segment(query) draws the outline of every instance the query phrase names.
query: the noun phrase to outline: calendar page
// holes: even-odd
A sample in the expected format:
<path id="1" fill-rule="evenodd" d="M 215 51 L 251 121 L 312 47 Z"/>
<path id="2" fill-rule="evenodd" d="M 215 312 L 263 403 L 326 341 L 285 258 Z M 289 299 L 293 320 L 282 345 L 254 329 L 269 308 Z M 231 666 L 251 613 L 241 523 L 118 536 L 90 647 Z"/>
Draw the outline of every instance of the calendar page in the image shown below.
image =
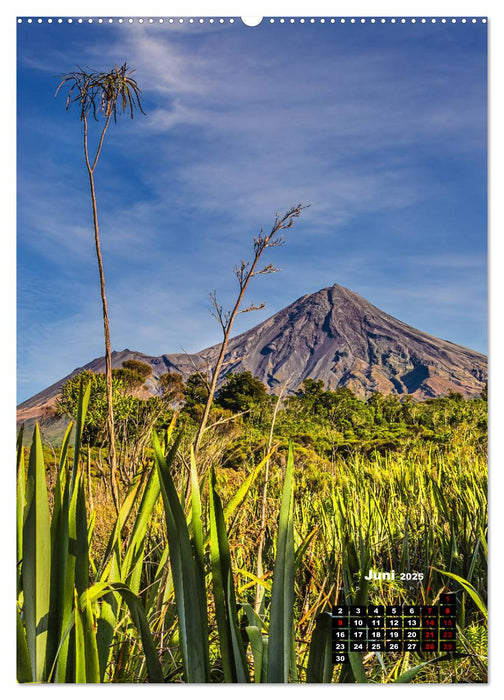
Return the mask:
<path id="1" fill-rule="evenodd" d="M 17 493 L 17 682 L 26 683 L 478 684 L 487 682 L 487 358 L 486 333 L 487 200 L 487 18 L 479 16 L 158 16 L 130 15 L 50 16 L 17 17 L 17 316 L 18 320 Z"/>

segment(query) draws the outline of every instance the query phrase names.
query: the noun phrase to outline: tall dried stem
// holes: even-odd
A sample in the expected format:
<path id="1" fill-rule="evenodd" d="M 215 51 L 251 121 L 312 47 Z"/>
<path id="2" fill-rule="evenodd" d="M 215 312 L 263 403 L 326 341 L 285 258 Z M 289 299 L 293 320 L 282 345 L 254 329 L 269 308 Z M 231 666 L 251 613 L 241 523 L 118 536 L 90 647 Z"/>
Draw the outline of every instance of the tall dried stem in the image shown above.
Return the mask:
<path id="1" fill-rule="evenodd" d="M 79 104 L 81 121 L 83 125 L 84 155 L 89 181 L 92 208 L 95 250 L 98 264 L 105 345 L 105 359 L 107 398 L 107 426 L 111 488 L 114 504 L 117 511 L 119 507 L 119 498 L 117 480 L 117 461 L 115 431 L 113 409 L 112 367 L 110 331 L 103 259 L 101 250 L 94 174 L 102 149 L 106 133 L 112 118 L 116 121 L 118 110 L 124 112 L 128 109 L 132 119 L 136 108 L 143 112 L 140 99 L 141 92 L 126 65 L 104 73 L 95 71 L 87 72 L 80 69 L 63 76 L 55 94 L 65 85 L 69 87 L 66 104 L 67 111 L 73 103 Z M 90 113 L 97 122 L 99 113 L 103 115 L 105 119 L 93 158 L 90 157 L 88 138 L 88 117 Z"/>
<path id="2" fill-rule="evenodd" d="M 261 269 L 257 268 L 262 255 L 267 248 L 278 247 L 284 243 L 283 238 L 277 234 L 281 231 L 290 228 L 293 224 L 293 219 L 299 217 L 305 206 L 299 204 L 290 208 L 283 216 L 277 215 L 270 233 L 266 235 L 261 231 L 258 237 L 254 238 L 254 257 L 252 263 L 242 260 L 239 266 L 235 266 L 234 271 L 239 283 L 239 292 L 235 304 L 231 310 L 224 312 L 222 306 L 218 303 L 216 293 L 209 295 L 213 306 L 213 314 L 220 324 L 223 334 L 223 339 L 213 371 L 210 383 L 208 396 L 200 422 L 194 445 L 195 454 L 198 453 L 206 426 L 220 373 L 222 368 L 234 320 L 239 313 L 245 313 L 263 308 L 264 304 L 257 306 L 252 304 L 244 309 L 240 309 L 245 293 L 251 279 L 255 276 L 274 273 L 279 270 L 269 263 Z"/>

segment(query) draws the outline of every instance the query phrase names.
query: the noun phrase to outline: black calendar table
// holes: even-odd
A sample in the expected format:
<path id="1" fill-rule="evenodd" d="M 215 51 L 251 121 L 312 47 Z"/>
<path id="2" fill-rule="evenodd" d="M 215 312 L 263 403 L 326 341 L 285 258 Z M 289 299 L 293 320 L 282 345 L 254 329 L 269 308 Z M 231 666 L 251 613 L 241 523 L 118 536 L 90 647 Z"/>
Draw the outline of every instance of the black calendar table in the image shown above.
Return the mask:
<path id="1" fill-rule="evenodd" d="M 387 652 L 392 653 L 421 651 L 427 653 L 447 653 L 454 652 L 456 648 L 456 597 L 454 593 L 443 593 L 436 605 L 397 605 L 387 606 L 370 604 L 362 606 L 358 605 L 335 605 L 332 610 L 332 663 L 339 664 L 348 662 L 348 652 Z"/>

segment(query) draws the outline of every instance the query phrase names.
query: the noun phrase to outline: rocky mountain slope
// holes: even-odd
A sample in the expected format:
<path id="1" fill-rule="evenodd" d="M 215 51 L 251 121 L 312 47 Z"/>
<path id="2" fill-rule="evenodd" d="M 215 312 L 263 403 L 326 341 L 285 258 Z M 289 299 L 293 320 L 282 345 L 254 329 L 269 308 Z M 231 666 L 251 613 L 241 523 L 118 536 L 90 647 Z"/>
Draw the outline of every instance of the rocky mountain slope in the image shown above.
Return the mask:
<path id="1" fill-rule="evenodd" d="M 278 392 L 285 384 L 287 392 L 295 391 L 305 378 L 322 379 L 327 389 L 346 386 L 362 398 L 376 391 L 386 394 L 409 394 L 419 399 L 441 396 L 453 391 L 462 393 L 466 397 L 476 397 L 481 393 L 487 378 L 487 358 L 479 353 L 415 329 L 385 313 L 354 292 L 337 284 L 312 294 L 307 294 L 265 321 L 232 339 L 229 344 L 221 379 L 228 373 L 248 370 L 266 384 L 272 392 Z M 151 394 L 157 393 L 159 377 L 166 372 L 179 372 L 185 378 L 197 369 L 212 368 L 220 346 L 214 346 L 192 355 L 172 354 L 155 357 L 128 350 L 113 353 L 113 367 L 119 368 L 126 359 L 137 359 L 152 365 L 152 374 L 145 386 Z M 18 420 L 33 417 L 54 403 L 63 382 L 83 369 L 104 373 L 104 358 L 97 358 L 18 406 Z"/>

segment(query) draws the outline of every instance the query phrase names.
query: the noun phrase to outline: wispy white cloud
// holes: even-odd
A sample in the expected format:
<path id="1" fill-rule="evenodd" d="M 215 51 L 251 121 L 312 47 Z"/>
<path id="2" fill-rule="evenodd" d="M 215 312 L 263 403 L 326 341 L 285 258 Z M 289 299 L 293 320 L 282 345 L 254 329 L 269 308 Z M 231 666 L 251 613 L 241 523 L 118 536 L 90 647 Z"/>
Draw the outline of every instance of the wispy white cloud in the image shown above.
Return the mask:
<path id="1" fill-rule="evenodd" d="M 374 49 L 363 49 L 361 55 L 335 51 L 323 64 L 319 55 L 312 60 L 297 58 L 292 65 L 272 57 L 240 51 L 239 38 L 228 32 L 224 43 L 219 32 L 206 33 L 200 44 L 183 42 L 187 29 L 137 27 L 114 32 L 110 42 L 92 42 L 85 48 L 87 62 L 115 63 L 127 57 L 153 107 L 128 148 L 140 158 L 141 152 L 154 153 L 147 141 L 156 133 L 156 158 L 150 160 L 146 178 L 158 197 L 164 197 L 168 183 L 173 196 L 188 200 L 193 207 L 228 210 L 230 200 L 239 218 L 256 210 L 267 212 L 296 200 L 309 201 L 326 226 L 325 209 L 331 209 L 333 225 L 368 210 L 408 206 L 427 197 L 434 185 L 417 164 L 408 159 L 407 146 L 431 140 L 457 143 L 464 150 L 475 128 L 480 126 L 480 116 L 463 108 L 470 92 L 481 88 L 468 77 L 464 96 L 449 86 L 450 75 L 439 71 L 411 80 L 407 72 L 398 71 L 397 56 L 392 49 L 388 55 Z M 55 48 L 56 57 L 48 65 L 62 65 L 61 51 Z M 183 141 L 192 137 L 199 139 L 195 148 Z M 173 132 L 182 127 L 192 129 L 181 136 Z M 176 157 L 175 191 L 172 167 Z"/>

